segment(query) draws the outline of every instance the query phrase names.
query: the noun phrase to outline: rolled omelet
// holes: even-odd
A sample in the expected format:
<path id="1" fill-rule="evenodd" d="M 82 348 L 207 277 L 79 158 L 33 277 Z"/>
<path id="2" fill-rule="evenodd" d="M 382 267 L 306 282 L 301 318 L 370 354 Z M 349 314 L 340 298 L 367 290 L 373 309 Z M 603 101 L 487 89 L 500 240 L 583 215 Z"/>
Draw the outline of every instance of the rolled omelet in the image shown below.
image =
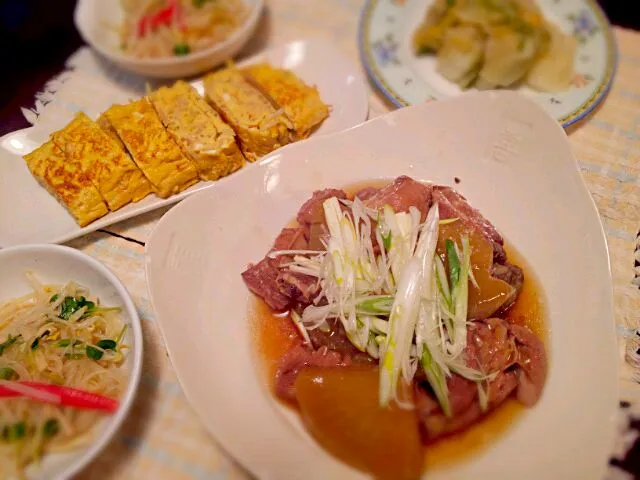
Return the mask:
<path id="1" fill-rule="evenodd" d="M 85 226 L 108 213 L 109 211 L 99 192 L 90 179 L 85 175 L 80 161 L 71 157 L 66 157 L 63 151 L 52 141 L 48 141 L 37 149 L 23 157 L 31 173 L 51 195 L 55 197 L 69 212 L 81 227 Z"/>
<path id="2" fill-rule="evenodd" d="M 163 87 L 149 94 L 149 98 L 160 119 L 171 136 L 181 148 L 183 152 L 195 165 L 202 180 L 216 180 L 237 170 L 244 165 L 245 159 L 236 142 L 234 130 L 224 122 L 220 116 L 196 91 L 192 86 L 183 81 L 179 81 L 170 87 Z"/>
<path id="3" fill-rule="evenodd" d="M 291 142 L 291 136 L 289 130 L 290 123 L 283 113 L 279 111 L 272 105 L 271 101 L 245 79 L 243 75 L 235 68 L 228 68 L 208 75 L 204 79 L 204 86 L 207 98 L 212 105 L 232 127 L 237 134 L 242 152 L 249 161 L 253 161 Z"/>
<path id="4" fill-rule="evenodd" d="M 249 66 L 243 70 L 248 80 L 273 101 L 276 106 L 283 109 L 285 114 L 293 125 L 296 140 L 307 138 L 312 130 L 325 120 L 329 115 L 329 107 L 322 102 L 317 88 L 306 85 L 293 72 L 277 68 L 265 63 Z"/>
<path id="5" fill-rule="evenodd" d="M 142 199 L 152 191 L 151 186 L 140 170 L 118 143 L 81 111 L 67 126 L 52 135 L 53 142 L 62 150 L 67 158 L 81 165 L 83 172 L 93 183 L 111 211 L 115 211 L 127 204 Z"/>
<path id="6" fill-rule="evenodd" d="M 97 118 L 96 123 L 126 152 L 126 147 L 122 141 L 119 137 L 115 129 L 111 124 L 104 113 L 103 113 Z"/>
<path id="7" fill-rule="evenodd" d="M 135 162 L 153 186 L 157 195 L 164 198 L 180 192 L 198 181 L 198 171 L 191 161 L 185 157 L 179 147 L 168 134 L 151 104 L 145 98 L 125 105 L 113 105 L 104 114 L 111 124 L 126 147 Z"/>

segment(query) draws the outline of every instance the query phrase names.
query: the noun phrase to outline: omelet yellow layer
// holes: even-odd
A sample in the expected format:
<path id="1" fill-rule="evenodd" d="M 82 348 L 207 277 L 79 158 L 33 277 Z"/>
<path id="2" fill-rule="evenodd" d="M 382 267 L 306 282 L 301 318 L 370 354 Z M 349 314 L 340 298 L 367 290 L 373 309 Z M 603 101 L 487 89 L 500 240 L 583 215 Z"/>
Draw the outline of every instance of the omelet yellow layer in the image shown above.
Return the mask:
<path id="1" fill-rule="evenodd" d="M 59 202 L 65 206 L 81 227 L 85 226 L 108 213 L 109 211 L 100 194 L 92 182 L 83 172 L 81 162 L 72 158 L 65 157 L 64 152 L 50 140 L 23 158 L 32 174 Z"/>
<path id="2" fill-rule="evenodd" d="M 157 195 L 164 198 L 180 192 L 195 183 L 198 179 L 198 171 L 191 161 L 185 157 L 178 146 L 166 131 L 154 109 L 145 98 L 125 105 L 114 105 L 104 113 L 129 151 L 135 162 L 155 188 Z"/>
<path id="3" fill-rule="evenodd" d="M 204 85 L 207 98 L 214 107 L 231 126 L 235 131 L 239 139 L 241 149 L 248 161 L 254 161 L 276 149 L 291 142 L 291 136 L 288 128 L 290 123 L 286 117 L 273 106 L 269 99 L 248 82 L 240 72 L 234 68 L 229 68 L 207 75 L 204 80 Z"/>
<path id="4" fill-rule="evenodd" d="M 111 124 L 104 113 L 97 118 L 96 123 L 126 152 L 126 147 L 122 141 L 119 137 L 115 129 Z"/>
<path id="5" fill-rule="evenodd" d="M 308 137 L 312 130 L 329 116 L 329 107 L 323 103 L 318 92 L 317 88 L 306 85 L 291 71 L 276 68 L 264 63 L 247 67 L 244 71 L 250 82 L 254 84 L 274 102 L 278 107 L 282 108 L 293 125 L 297 139 L 302 139 Z"/>
<path id="6" fill-rule="evenodd" d="M 204 180 L 215 180 L 241 168 L 244 164 L 245 160 L 235 140 L 235 133 L 196 91 L 193 87 L 183 81 L 179 81 L 170 87 L 163 87 L 151 93 L 149 98 L 159 117 L 169 133 L 198 169 L 199 177 Z"/>
<path id="7" fill-rule="evenodd" d="M 131 202 L 140 200 L 152 191 L 151 186 L 131 159 L 115 140 L 111 137 L 93 121 L 83 113 L 78 113 L 74 119 L 63 129 L 52 135 L 53 141 L 64 153 L 66 157 L 80 164 L 84 173 L 93 183 L 108 206 L 110 210 L 114 211 Z"/>

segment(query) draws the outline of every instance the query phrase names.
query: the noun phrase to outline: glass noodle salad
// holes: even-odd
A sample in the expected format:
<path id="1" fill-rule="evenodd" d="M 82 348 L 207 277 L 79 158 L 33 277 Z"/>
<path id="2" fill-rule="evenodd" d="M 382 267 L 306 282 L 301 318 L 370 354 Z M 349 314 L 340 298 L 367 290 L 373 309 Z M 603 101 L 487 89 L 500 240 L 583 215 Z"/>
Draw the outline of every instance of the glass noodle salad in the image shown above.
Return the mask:
<path id="1" fill-rule="evenodd" d="M 72 281 L 63 286 L 41 284 L 31 271 L 26 275 L 34 290 L 30 293 L 0 305 L 0 458 L 0 478 L 23 478 L 26 467 L 33 462 L 38 462 L 45 453 L 72 449 L 90 440 L 91 430 L 105 413 L 114 412 L 127 381 L 122 368 L 128 347 L 123 342 L 127 328 L 121 321 L 118 308 L 105 307 L 84 288 Z"/>
<path id="2" fill-rule="evenodd" d="M 403 399 L 397 396 L 399 382 L 411 383 L 418 368 L 423 369 L 444 413 L 450 416 L 451 410 L 446 380 L 453 372 L 476 383 L 481 393 L 484 382 L 492 378 L 492 373 L 480 371 L 466 366 L 463 353 L 467 344 L 467 315 L 469 282 L 475 283 L 470 263 L 471 253 L 469 238 L 463 235 L 459 243 L 446 239 L 446 254 L 441 257 L 436 252 L 440 225 L 455 222 L 456 218 L 441 220 L 437 203 L 431 206 L 423 222 L 419 210 L 412 205 L 407 212 L 396 213 L 388 204 L 380 210 L 369 209 L 357 196 L 352 200 L 331 198 L 324 201 L 323 208 L 328 234 L 325 244 L 326 251 L 284 250 L 271 251 L 269 258 L 293 254 L 293 261 L 287 265 L 288 270 L 318 278 L 321 289 L 320 294 L 300 314 L 292 310 L 291 315 L 302 337 L 309 343 L 309 330 L 327 328 L 328 319 L 340 319 L 350 343 L 379 361 L 379 404 L 386 407 L 393 399 L 402 405 Z M 480 394 L 481 404 L 486 396 Z"/>
<path id="3" fill-rule="evenodd" d="M 224 40 L 244 22 L 249 12 L 241 0 L 122 0 L 122 5 L 125 16 L 124 21 L 120 29 L 122 50 L 127 54 L 140 58 L 181 56 L 204 49 Z"/>

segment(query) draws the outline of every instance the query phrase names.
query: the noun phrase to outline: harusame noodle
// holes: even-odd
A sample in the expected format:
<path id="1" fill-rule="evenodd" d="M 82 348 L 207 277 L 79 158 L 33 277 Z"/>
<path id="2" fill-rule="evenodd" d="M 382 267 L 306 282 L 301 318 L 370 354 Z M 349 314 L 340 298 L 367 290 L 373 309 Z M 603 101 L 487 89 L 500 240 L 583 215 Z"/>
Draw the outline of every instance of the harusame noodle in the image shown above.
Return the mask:
<path id="1" fill-rule="evenodd" d="M 0 305 L 0 387 L 23 388 L 15 381 L 29 381 L 71 387 L 117 399 L 121 396 L 127 380 L 121 367 L 128 347 L 122 343 L 125 332 L 118 308 L 105 308 L 99 304 L 99 300 L 91 297 L 89 291 L 74 282 L 62 286 L 41 284 L 31 271 L 26 276 L 34 290 L 30 293 Z M 91 429 L 105 416 L 102 412 L 44 403 L 25 398 L 0 398 L 0 478 L 22 477 L 28 464 L 38 460 L 46 453 L 70 450 L 91 440 Z"/>
<path id="2" fill-rule="evenodd" d="M 121 47 L 125 53 L 140 58 L 164 57 L 192 53 L 209 47 L 226 39 L 246 19 L 248 12 L 241 0 L 122 0 L 125 17 L 121 30 Z"/>

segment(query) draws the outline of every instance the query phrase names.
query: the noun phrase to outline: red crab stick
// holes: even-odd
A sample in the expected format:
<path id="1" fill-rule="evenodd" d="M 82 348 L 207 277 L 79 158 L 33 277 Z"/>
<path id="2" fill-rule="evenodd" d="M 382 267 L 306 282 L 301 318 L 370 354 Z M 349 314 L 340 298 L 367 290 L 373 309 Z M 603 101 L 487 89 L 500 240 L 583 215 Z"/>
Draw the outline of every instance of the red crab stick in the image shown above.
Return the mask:
<path id="1" fill-rule="evenodd" d="M 22 397 L 26 397 L 37 401 L 82 409 L 100 410 L 111 413 L 115 412 L 120 404 L 117 400 L 101 395 L 79 389 L 51 384 L 28 381 L 13 382 L 0 384 L 0 398 Z M 8 385 L 16 385 L 15 390 Z"/>
<path id="2" fill-rule="evenodd" d="M 144 37 L 147 33 L 155 31 L 159 27 L 165 25 L 170 25 L 175 17 L 178 21 L 179 25 L 181 29 L 185 29 L 181 18 L 183 17 L 181 7 L 176 0 L 169 0 L 166 7 L 159 10 L 155 13 L 143 16 L 139 21 L 137 27 L 137 31 L 138 37 Z"/>

